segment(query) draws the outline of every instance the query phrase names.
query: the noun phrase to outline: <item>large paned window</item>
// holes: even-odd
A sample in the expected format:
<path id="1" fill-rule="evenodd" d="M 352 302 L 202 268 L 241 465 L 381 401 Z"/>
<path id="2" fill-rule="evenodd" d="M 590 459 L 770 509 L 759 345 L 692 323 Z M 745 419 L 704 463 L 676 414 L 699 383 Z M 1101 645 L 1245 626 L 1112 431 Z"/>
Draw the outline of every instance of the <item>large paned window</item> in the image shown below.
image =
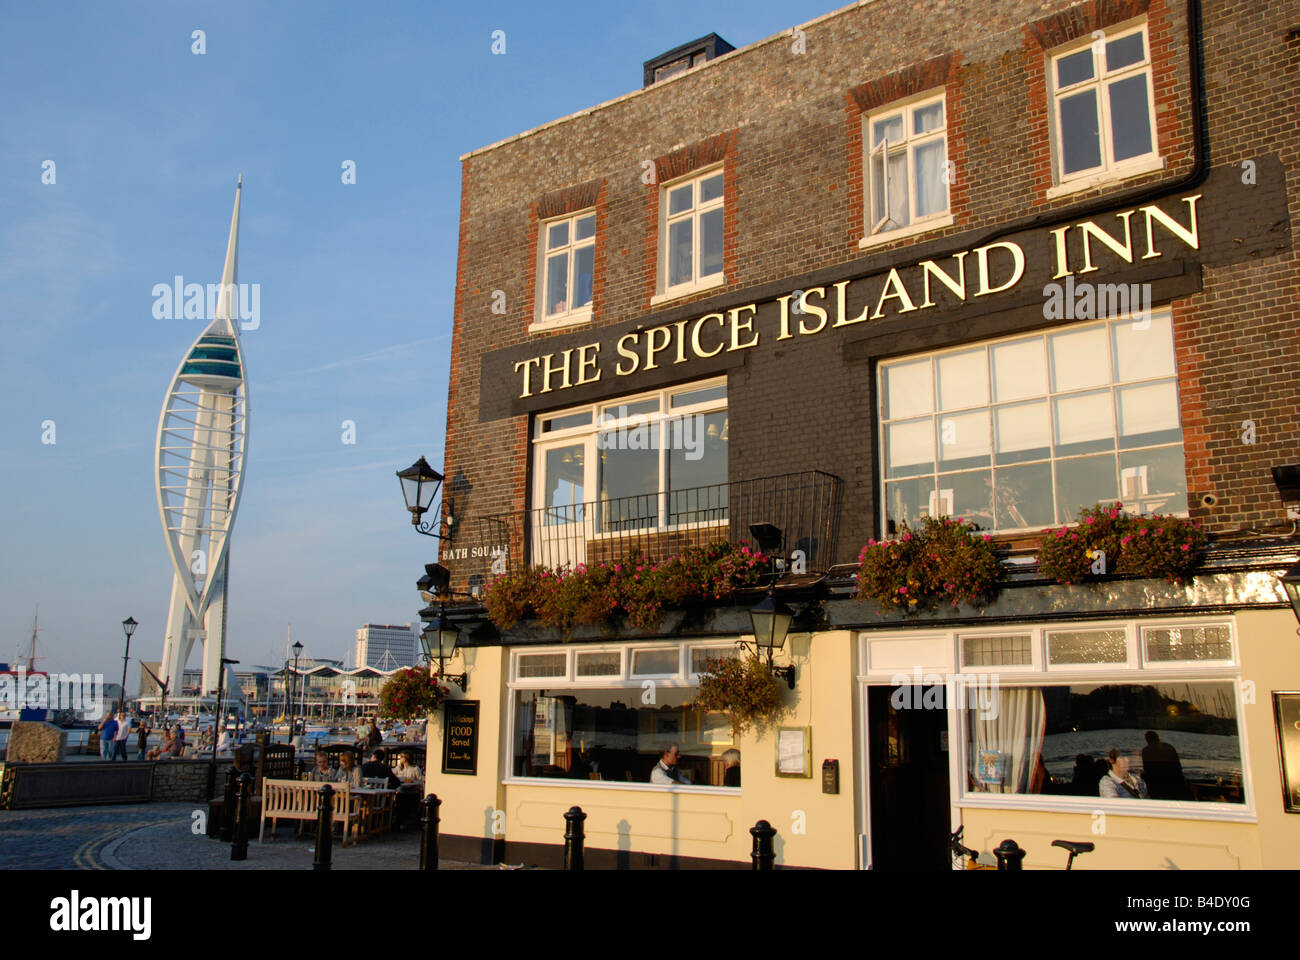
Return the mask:
<path id="1" fill-rule="evenodd" d="M 927 516 L 962 516 L 988 530 L 1025 530 L 1074 521 L 1079 508 L 1118 499 L 1132 512 L 1186 513 L 1187 503 L 1182 428 L 1170 313 L 1162 311 L 1144 317 L 1078 325 L 882 363 L 878 368 L 886 531 Z"/>
<path id="2" fill-rule="evenodd" d="M 866 122 L 867 171 L 869 204 L 868 234 L 876 234 L 897 230 L 944 216 L 949 210 L 948 178 L 945 174 L 947 160 L 945 98 L 941 95 L 869 115 Z"/>
<path id="3" fill-rule="evenodd" d="M 733 744 L 729 722 L 720 714 L 700 714 L 687 707 L 698 691 L 698 672 L 710 658 L 736 657 L 736 646 L 712 644 L 677 644 L 517 652 L 513 656 L 511 687 L 512 736 L 508 769 L 512 777 L 580 780 L 622 784 L 651 784 L 651 774 L 665 749 L 676 744 L 679 756 L 676 773 L 687 787 L 741 787 L 740 751 Z M 655 680 L 655 696 L 650 704 L 643 697 L 645 679 Z"/>
<path id="4" fill-rule="evenodd" d="M 724 171 L 718 167 L 703 173 L 663 186 L 661 190 L 660 294 L 674 296 L 721 284 L 723 280 L 724 228 Z"/>
<path id="5" fill-rule="evenodd" d="M 725 378 L 626 397 L 539 416 L 534 433 L 534 522 L 540 526 L 585 525 L 590 536 L 640 530 L 666 529 L 687 524 L 718 523 L 727 520 L 728 442 L 729 429 Z"/>
<path id="6" fill-rule="evenodd" d="M 540 276 L 540 312 L 537 320 L 538 324 L 577 322 L 589 317 L 593 298 L 596 215 L 593 211 L 546 222 L 541 225 Z"/>
<path id="7" fill-rule="evenodd" d="M 1145 24 L 1111 31 L 1083 46 L 1075 45 L 1051 56 L 1049 66 L 1055 139 L 1054 150 L 1057 180 L 1063 184 L 1075 178 L 1112 173 L 1120 177 L 1136 166 L 1148 165 L 1157 157 L 1151 65 Z"/>

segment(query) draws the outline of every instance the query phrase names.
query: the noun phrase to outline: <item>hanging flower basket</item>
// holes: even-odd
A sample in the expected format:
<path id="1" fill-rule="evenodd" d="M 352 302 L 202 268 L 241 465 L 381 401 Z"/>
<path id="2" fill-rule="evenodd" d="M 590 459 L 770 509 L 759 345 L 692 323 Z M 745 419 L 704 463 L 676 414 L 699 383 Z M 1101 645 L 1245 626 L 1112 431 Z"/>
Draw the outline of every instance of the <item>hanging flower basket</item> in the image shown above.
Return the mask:
<path id="1" fill-rule="evenodd" d="M 755 726 L 764 726 L 774 721 L 783 709 L 779 685 L 765 662 L 754 656 L 742 656 L 737 658 L 708 659 L 700 676 L 699 691 L 691 707 L 700 712 L 722 712 L 728 716 L 735 736 Z"/>
<path id="2" fill-rule="evenodd" d="M 426 718 L 437 710 L 449 694 L 449 688 L 441 684 L 439 675 L 420 668 L 408 668 L 392 674 L 380 691 L 380 712 L 387 717 L 392 717 L 407 722 Z"/>
<path id="3" fill-rule="evenodd" d="M 1124 513 L 1120 502 L 1081 509 L 1077 525 L 1047 531 L 1043 536 L 1038 558 L 1039 571 L 1043 576 L 1068 584 L 1077 584 L 1102 575 L 1124 574 L 1156 579 L 1162 578 L 1174 583 L 1186 582 L 1203 551 L 1208 538 L 1199 522 L 1185 518 L 1163 515 L 1130 516 Z"/>
<path id="4" fill-rule="evenodd" d="M 911 614 L 933 610 L 943 603 L 979 605 L 988 602 L 996 595 L 1001 568 L 988 534 L 976 535 L 975 525 L 958 518 L 925 518 L 921 527 L 915 531 L 903 523 L 901 535 L 895 539 L 878 542 L 872 539 L 860 552 L 857 579 L 857 596 L 860 601 L 875 600 L 882 614 L 894 611 Z"/>

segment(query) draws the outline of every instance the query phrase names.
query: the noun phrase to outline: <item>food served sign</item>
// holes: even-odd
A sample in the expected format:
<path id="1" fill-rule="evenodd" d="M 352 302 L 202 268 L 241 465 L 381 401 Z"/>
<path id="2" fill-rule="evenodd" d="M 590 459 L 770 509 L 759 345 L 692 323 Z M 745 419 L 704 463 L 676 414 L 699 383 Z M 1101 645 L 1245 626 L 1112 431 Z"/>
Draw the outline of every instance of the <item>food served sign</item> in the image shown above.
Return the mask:
<path id="1" fill-rule="evenodd" d="M 442 773 L 476 775 L 479 725 L 479 701 L 459 700 L 447 700 L 444 704 L 444 725 Z"/>

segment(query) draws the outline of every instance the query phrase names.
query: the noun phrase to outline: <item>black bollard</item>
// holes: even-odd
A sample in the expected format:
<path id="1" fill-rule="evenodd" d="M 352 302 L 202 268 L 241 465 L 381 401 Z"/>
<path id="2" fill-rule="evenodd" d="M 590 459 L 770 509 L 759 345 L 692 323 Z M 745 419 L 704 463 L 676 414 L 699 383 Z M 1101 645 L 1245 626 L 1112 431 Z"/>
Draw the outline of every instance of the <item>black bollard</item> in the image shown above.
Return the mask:
<path id="1" fill-rule="evenodd" d="M 1023 869 L 1022 862 L 1027 852 L 1020 848 L 1014 840 L 1006 839 L 992 852 L 997 860 L 997 870 L 1019 871 Z"/>
<path id="2" fill-rule="evenodd" d="M 583 823 L 588 815 L 575 805 L 563 815 L 566 822 L 564 860 L 563 869 L 567 871 L 584 871 L 584 844 Z"/>
<path id="3" fill-rule="evenodd" d="M 773 846 L 773 840 L 777 832 L 766 820 L 760 820 L 750 830 L 753 841 L 751 857 L 753 870 L 773 871 L 775 856 Z"/>
<path id="4" fill-rule="evenodd" d="M 334 789 L 326 782 L 318 791 L 319 801 L 315 853 L 313 871 L 327 871 L 331 870 L 332 850 L 332 814 Z"/>
<path id="5" fill-rule="evenodd" d="M 235 861 L 247 860 L 248 838 L 248 821 L 254 778 L 246 772 L 239 775 L 235 803 L 235 816 L 230 860 Z"/>
<path id="6" fill-rule="evenodd" d="M 419 870 L 437 870 L 439 857 L 438 840 L 439 808 L 442 801 L 434 794 L 428 794 L 421 803 L 421 820 L 422 832 L 419 863 Z"/>
<path id="7" fill-rule="evenodd" d="M 231 842 L 233 838 L 234 809 L 239 771 L 236 767 L 232 766 L 228 770 L 226 776 L 219 839 L 224 842 Z"/>

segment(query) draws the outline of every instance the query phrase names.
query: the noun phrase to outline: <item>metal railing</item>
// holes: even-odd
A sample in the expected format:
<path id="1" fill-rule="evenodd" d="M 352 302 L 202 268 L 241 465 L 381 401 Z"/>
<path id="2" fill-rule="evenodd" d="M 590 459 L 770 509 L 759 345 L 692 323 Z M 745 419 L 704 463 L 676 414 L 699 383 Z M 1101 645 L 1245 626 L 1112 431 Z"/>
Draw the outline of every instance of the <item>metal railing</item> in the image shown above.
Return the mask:
<path id="1" fill-rule="evenodd" d="M 559 568 L 602 562 L 615 562 L 635 554 L 661 560 L 691 547 L 724 541 L 735 544 L 752 540 L 749 526 L 758 523 L 771 524 L 783 532 L 782 554 L 802 550 L 810 570 L 825 570 L 835 563 L 842 480 L 817 470 L 682 489 L 540 507 L 519 513 L 470 517 L 460 523 L 456 540 L 448 546 L 446 559 L 459 574 L 471 580 L 516 570 L 521 564 Z"/>

